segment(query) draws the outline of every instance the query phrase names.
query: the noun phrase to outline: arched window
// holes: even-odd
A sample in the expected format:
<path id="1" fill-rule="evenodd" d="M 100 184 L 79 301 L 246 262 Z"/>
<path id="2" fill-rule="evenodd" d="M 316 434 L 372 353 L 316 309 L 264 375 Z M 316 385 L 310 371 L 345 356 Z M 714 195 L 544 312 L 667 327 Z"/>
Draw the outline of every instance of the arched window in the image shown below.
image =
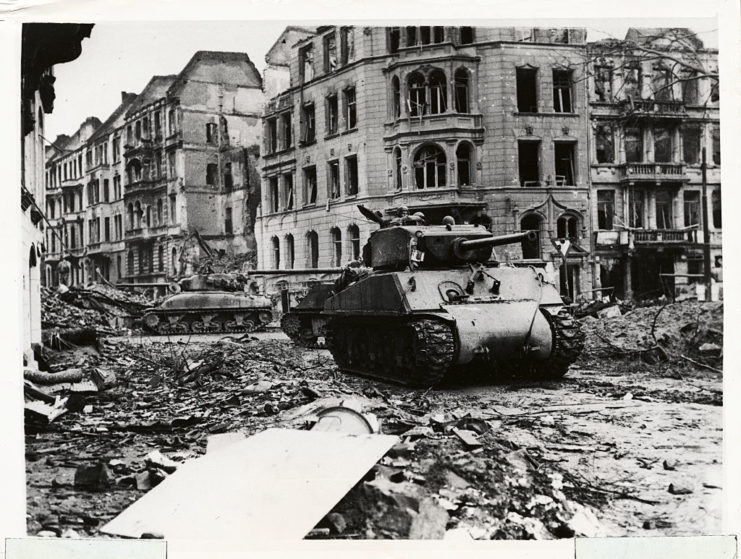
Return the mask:
<path id="1" fill-rule="evenodd" d="M 557 223 L 557 237 L 569 239 L 573 241 L 578 238 L 579 218 L 573 214 L 565 213 L 558 218 Z"/>
<path id="2" fill-rule="evenodd" d="M 408 79 L 410 116 L 419 116 L 425 114 L 426 100 L 425 80 L 422 74 L 418 72 L 415 72 L 410 75 Z"/>
<path id="3" fill-rule="evenodd" d="M 177 250 L 174 246 L 171 252 L 171 275 L 176 276 L 178 268 L 177 263 Z"/>
<path id="4" fill-rule="evenodd" d="M 466 142 L 462 142 L 456 150 L 457 173 L 459 186 L 468 186 L 473 184 L 472 159 L 472 149 L 470 144 Z"/>
<path id="5" fill-rule="evenodd" d="M 446 158 L 442 149 L 434 145 L 424 147 L 417 152 L 414 158 L 416 185 L 418 189 L 446 186 Z"/>
<path id="6" fill-rule="evenodd" d="M 522 241 L 522 251 L 524 259 L 537 259 L 541 258 L 541 249 L 540 242 L 542 219 L 538 214 L 529 214 L 522 218 L 521 223 L 521 231 L 535 231 L 538 237 L 533 241 L 526 240 Z"/>
<path id="7" fill-rule="evenodd" d="M 163 200 L 160 198 L 157 203 L 157 225 L 162 225 L 163 223 Z"/>
<path id="8" fill-rule="evenodd" d="M 133 231 L 135 222 L 134 219 L 134 208 L 132 203 L 129 203 L 127 207 L 127 211 L 128 229 Z"/>
<path id="9" fill-rule="evenodd" d="M 134 254 L 133 250 L 128 251 L 127 260 L 127 272 L 129 276 L 133 275 L 134 273 Z"/>
<path id="10" fill-rule="evenodd" d="M 446 111 L 447 103 L 447 87 L 445 74 L 440 70 L 431 71 L 428 81 L 429 87 L 429 100 L 430 114 L 439 114 Z"/>
<path id="11" fill-rule="evenodd" d="M 136 201 L 134 208 L 134 228 L 138 230 L 141 226 L 142 210 L 140 202 Z"/>
<path id="12" fill-rule="evenodd" d="M 280 265 L 280 250 L 279 239 L 275 236 L 271 238 L 272 254 L 272 259 L 273 269 L 279 269 Z"/>
<path id="13" fill-rule="evenodd" d="M 164 248 L 161 244 L 158 248 L 158 271 L 164 271 Z"/>
<path id="14" fill-rule="evenodd" d="M 349 254 L 352 260 L 358 260 L 360 257 L 360 237 L 359 228 L 355 224 L 348 226 L 347 233 L 349 248 Z"/>
<path id="15" fill-rule="evenodd" d="M 147 206 L 146 211 L 146 223 L 147 227 L 151 227 L 152 225 L 152 213 L 151 206 Z"/>
<path id="16" fill-rule="evenodd" d="M 469 98 L 469 74 L 467 70 L 463 68 L 459 68 L 455 73 L 454 77 L 455 85 L 455 110 L 459 113 L 470 113 Z"/>
<path id="17" fill-rule="evenodd" d="M 330 240 L 332 244 L 332 265 L 338 267 L 342 265 L 342 243 L 341 232 L 339 228 L 333 227 L 330 231 Z"/>
<path id="18" fill-rule="evenodd" d="M 398 147 L 394 149 L 394 185 L 397 190 L 402 190 L 402 156 L 401 149 Z"/>
<path id="19" fill-rule="evenodd" d="M 319 249 L 318 236 L 315 231 L 312 231 L 307 234 L 307 243 L 309 259 L 309 268 L 318 268 L 319 256 Z"/>
<path id="20" fill-rule="evenodd" d="M 285 235 L 285 251 L 286 269 L 293 269 L 295 260 L 294 243 L 294 239 L 292 234 Z"/>
<path id="21" fill-rule="evenodd" d="M 392 99 L 393 115 L 394 119 L 400 118 L 401 114 L 401 94 L 399 78 L 395 75 L 392 79 L 393 101 Z"/>

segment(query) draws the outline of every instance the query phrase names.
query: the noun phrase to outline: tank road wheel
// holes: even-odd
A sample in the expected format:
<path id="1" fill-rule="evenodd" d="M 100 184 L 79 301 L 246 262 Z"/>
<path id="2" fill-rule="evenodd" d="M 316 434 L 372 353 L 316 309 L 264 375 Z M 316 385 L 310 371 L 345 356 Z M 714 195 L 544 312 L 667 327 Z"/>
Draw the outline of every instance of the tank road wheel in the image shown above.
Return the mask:
<path id="1" fill-rule="evenodd" d="M 553 349 L 550 357 L 546 360 L 535 365 L 533 371 L 535 377 L 539 379 L 558 379 L 563 377 L 571 366 L 578 358 L 583 349 L 585 336 L 580 327 L 579 323 L 568 310 L 564 308 L 554 315 L 542 308 L 541 311 L 550 324 L 553 337 Z"/>
<path id="2" fill-rule="evenodd" d="M 214 313 L 209 315 L 203 315 L 201 320 L 197 320 L 191 323 L 191 328 L 194 333 L 203 334 L 219 332 L 222 330 L 221 324 L 217 321 L 213 320 L 216 316 Z"/>
<path id="3" fill-rule="evenodd" d="M 280 323 L 282 331 L 294 342 L 298 343 L 300 339 L 301 325 L 300 317 L 293 313 L 290 312 L 283 315 Z"/>
<path id="4" fill-rule="evenodd" d="M 154 332 L 159 332 L 160 322 L 160 318 L 155 313 L 151 313 L 151 312 L 144 315 L 142 320 L 145 326 L 150 330 Z"/>

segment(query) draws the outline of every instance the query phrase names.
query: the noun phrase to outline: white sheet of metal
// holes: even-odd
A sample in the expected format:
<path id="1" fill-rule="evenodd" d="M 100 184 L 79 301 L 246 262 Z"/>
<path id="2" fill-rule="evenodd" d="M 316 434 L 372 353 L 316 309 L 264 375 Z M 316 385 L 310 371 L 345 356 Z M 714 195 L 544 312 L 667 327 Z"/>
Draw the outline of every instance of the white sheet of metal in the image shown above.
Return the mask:
<path id="1" fill-rule="evenodd" d="M 279 429 L 270 429 L 184 464 L 174 473 L 103 527 L 101 531 L 107 534 L 136 538 L 147 532 L 162 534 L 166 539 L 211 540 L 242 542 L 273 540 L 300 540 L 328 512 L 397 441 L 398 437 L 383 435 L 349 435 L 342 433 Z"/>

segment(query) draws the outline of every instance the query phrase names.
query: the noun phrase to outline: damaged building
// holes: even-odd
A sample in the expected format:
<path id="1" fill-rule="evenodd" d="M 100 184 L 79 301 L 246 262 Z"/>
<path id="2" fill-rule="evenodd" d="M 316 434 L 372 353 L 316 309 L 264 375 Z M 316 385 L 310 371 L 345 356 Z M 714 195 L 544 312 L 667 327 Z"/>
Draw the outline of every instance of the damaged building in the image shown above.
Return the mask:
<path id="1" fill-rule="evenodd" d="M 710 243 L 711 273 L 718 287 L 722 281 L 721 228 L 720 136 L 717 50 L 704 48 L 702 41 L 689 29 L 630 29 L 624 40 L 606 40 L 589 44 L 590 129 L 592 137 L 591 170 L 595 276 L 596 284 L 622 298 L 643 298 L 673 293 L 690 283 L 703 283 L 703 243 Z M 702 149 L 706 152 L 707 200 L 703 201 L 702 168 Z M 704 238 L 703 205 L 706 205 L 709 238 Z"/>
<path id="2" fill-rule="evenodd" d="M 551 267 L 563 293 L 575 296 L 592 288 L 589 248 L 590 223 L 587 91 L 583 74 L 587 35 L 584 29 L 448 27 L 353 27 L 327 26 L 314 29 L 288 28 L 265 58 L 275 75 L 270 91 L 281 89 L 267 104 L 263 119 L 262 204 L 255 230 L 260 268 L 295 269 L 337 267 L 357 258 L 375 224 L 364 220 L 356 208 L 357 203 L 381 211 L 401 206 L 425 215 L 429 224 L 438 224 L 448 214 L 459 222 L 480 223 L 497 235 L 532 229 L 538 233 L 536 241 L 500 249 L 499 259 Z M 572 244 L 567 268 L 553 241 L 568 238 Z"/>
<path id="3" fill-rule="evenodd" d="M 69 236 L 56 254 L 59 258 L 72 254 L 73 283 L 83 283 L 101 277 L 110 282 L 148 286 L 165 285 L 170 277 L 192 272 L 198 267 L 204 241 L 219 254 L 241 254 L 254 252 L 253 221 L 259 197 L 250 193 L 259 187 L 256 168 L 258 155 L 259 119 L 263 103 L 262 78 L 245 53 L 198 51 L 178 75 L 154 76 L 139 95 L 122 94 L 121 106 L 75 150 L 75 205 L 57 206 L 55 215 L 64 223 L 75 222 L 74 238 Z M 67 156 L 60 155 L 47 161 L 47 189 L 63 189 L 56 177 L 64 175 Z M 50 260 L 47 281 L 57 283 L 56 260 Z"/>

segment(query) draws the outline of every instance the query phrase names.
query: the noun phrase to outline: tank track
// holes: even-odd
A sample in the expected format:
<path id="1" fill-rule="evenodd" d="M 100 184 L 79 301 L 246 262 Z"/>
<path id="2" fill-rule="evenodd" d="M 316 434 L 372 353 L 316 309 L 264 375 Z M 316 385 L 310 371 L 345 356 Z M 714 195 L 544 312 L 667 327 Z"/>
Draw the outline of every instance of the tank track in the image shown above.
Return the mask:
<path id="1" fill-rule="evenodd" d="M 579 323 L 567 309 L 563 308 L 557 313 L 553 315 L 545 309 L 540 309 L 551 326 L 554 346 L 550 357 L 546 360 L 537 364 L 533 369 L 534 377 L 538 379 L 551 380 L 562 378 L 567 372 L 569 367 L 577 360 L 583 349 L 585 337 Z"/>
<path id="2" fill-rule="evenodd" d="M 281 329 L 295 344 L 305 348 L 316 349 L 324 348 L 325 344 L 320 343 L 317 336 L 314 335 L 311 325 L 307 326 L 302 316 L 295 313 L 290 312 L 283 315 L 281 319 Z M 308 317 L 310 321 L 312 317 Z"/>
<path id="3" fill-rule="evenodd" d="M 145 330 L 150 334 L 160 336 L 191 334 L 215 334 L 246 333 L 257 331 L 266 326 L 259 318 L 257 313 L 250 313 L 239 321 L 235 317 L 215 312 L 194 313 L 196 312 L 161 314 L 155 312 L 145 314 L 142 320 Z M 148 316 L 157 316 L 157 320 L 151 320 L 151 324 L 147 319 Z"/>
<path id="4" fill-rule="evenodd" d="M 393 382 L 419 388 L 426 388 L 439 384 L 455 361 L 458 349 L 452 325 L 442 320 L 429 317 L 413 317 L 400 321 L 398 317 L 380 318 L 353 317 L 331 319 L 327 327 L 327 345 L 341 371 Z"/>

